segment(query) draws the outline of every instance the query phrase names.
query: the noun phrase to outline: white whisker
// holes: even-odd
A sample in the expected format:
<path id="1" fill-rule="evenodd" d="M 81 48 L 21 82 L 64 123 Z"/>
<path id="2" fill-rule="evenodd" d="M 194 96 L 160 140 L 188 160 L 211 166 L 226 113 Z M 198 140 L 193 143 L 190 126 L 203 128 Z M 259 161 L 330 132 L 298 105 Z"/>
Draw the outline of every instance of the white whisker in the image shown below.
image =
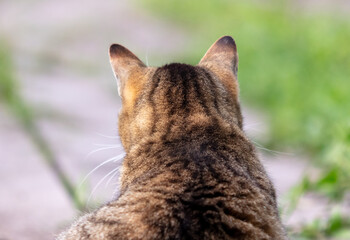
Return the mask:
<path id="1" fill-rule="evenodd" d="M 114 177 L 120 172 L 116 171 L 108 180 L 106 183 L 105 187 L 106 189 L 109 185 L 109 184 Z"/>
<path id="2" fill-rule="evenodd" d="M 255 128 L 251 127 L 246 128 L 245 126 L 244 131 L 251 131 L 249 132 L 253 131 L 258 132 L 262 132 L 262 130 L 260 129 Z"/>
<path id="3" fill-rule="evenodd" d="M 116 156 L 114 162 L 116 162 L 124 158 L 126 154 L 124 152 Z"/>
<path id="4" fill-rule="evenodd" d="M 103 147 L 92 151 L 87 155 L 85 159 L 86 159 L 93 154 L 100 151 L 109 149 L 118 148 L 117 146 L 109 146 L 107 147 Z"/>
<path id="5" fill-rule="evenodd" d="M 98 135 L 103 137 L 115 139 L 119 139 L 120 137 L 116 135 L 117 136 L 110 136 L 99 133 L 95 133 Z"/>
<path id="6" fill-rule="evenodd" d="M 123 146 L 119 143 L 115 144 L 94 144 L 94 146 L 105 147 L 121 147 Z"/>
<path id="7" fill-rule="evenodd" d="M 253 123 L 251 124 L 244 125 L 244 129 L 245 131 L 250 130 L 250 131 L 253 130 L 257 132 L 261 132 L 261 129 L 258 129 L 253 126 L 258 126 L 264 124 L 262 123 Z"/>
<path id="8" fill-rule="evenodd" d="M 260 122 L 261 123 L 257 122 L 255 123 L 253 123 L 244 125 L 244 127 L 258 126 L 264 124 Z"/>
<path id="9" fill-rule="evenodd" d="M 256 148 L 272 153 L 276 155 L 284 155 L 291 156 L 295 155 L 293 153 L 283 152 L 272 150 L 264 147 L 260 144 L 252 140 L 251 141 L 255 144 Z"/>
<path id="10" fill-rule="evenodd" d="M 120 167 L 118 167 L 116 168 L 111 171 L 100 180 L 94 188 L 91 193 L 87 201 L 86 205 L 88 205 L 88 203 L 89 203 L 92 196 L 97 189 L 100 184 L 109 176 L 115 172 L 117 172 L 118 171 Z"/>
<path id="11" fill-rule="evenodd" d="M 120 154 L 115 157 L 109 159 L 103 162 L 96 167 L 87 174 L 85 178 L 84 178 L 80 184 L 80 186 L 84 183 L 91 174 L 104 165 L 108 163 L 117 160 L 115 159 L 120 160 L 120 158 L 121 154 Z"/>

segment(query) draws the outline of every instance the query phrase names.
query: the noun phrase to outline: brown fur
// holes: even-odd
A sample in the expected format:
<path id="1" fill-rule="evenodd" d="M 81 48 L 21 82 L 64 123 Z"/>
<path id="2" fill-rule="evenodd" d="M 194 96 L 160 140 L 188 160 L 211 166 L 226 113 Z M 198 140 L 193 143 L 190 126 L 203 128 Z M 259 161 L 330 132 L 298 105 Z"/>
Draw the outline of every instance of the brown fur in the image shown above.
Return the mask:
<path id="1" fill-rule="evenodd" d="M 275 191 L 263 167 L 258 159 L 254 148 L 242 130 L 242 119 L 238 98 L 237 67 L 238 59 L 235 41 L 227 36 L 220 39 L 211 47 L 198 65 L 172 64 L 157 68 L 148 68 L 130 51 L 119 45 L 111 45 L 110 54 L 112 67 L 118 79 L 123 105 L 119 118 L 119 128 L 121 140 L 126 152 L 121 175 L 121 189 L 119 197 L 92 213 L 82 217 L 57 239 L 287 239 L 278 215 Z"/>

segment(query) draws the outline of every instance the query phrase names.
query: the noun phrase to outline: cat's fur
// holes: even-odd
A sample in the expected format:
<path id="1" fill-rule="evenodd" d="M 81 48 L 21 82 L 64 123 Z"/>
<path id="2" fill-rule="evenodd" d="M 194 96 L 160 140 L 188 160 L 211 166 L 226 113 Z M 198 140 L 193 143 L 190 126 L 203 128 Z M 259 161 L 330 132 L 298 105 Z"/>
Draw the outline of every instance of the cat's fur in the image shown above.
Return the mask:
<path id="1" fill-rule="evenodd" d="M 119 132 L 126 154 L 121 175 L 121 187 L 120 196 L 92 213 L 85 215 L 72 225 L 70 229 L 60 235 L 58 239 L 208 239 L 287 239 L 279 218 L 274 188 L 256 154 L 255 149 L 242 130 L 242 119 L 238 97 L 237 69 L 238 59 L 235 41 L 231 37 L 226 36 L 219 39 L 209 50 L 197 66 L 174 63 L 158 68 L 146 67 L 135 55 L 121 45 L 113 44 L 110 49 L 111 64 L 119 83 L 119 89 L 123 105 L 119 118 Z"/>

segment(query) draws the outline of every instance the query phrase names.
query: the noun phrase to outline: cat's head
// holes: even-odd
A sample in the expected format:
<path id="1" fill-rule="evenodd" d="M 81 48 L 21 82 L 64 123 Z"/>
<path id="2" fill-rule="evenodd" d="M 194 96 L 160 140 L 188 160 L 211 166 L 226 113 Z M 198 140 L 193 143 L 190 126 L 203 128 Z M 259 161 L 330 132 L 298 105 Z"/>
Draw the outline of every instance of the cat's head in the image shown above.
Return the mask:
<path id="1" fill-rule="evenodd" d="M 122 107 L 119 118 L 119 133 L 126 152 L 136 143 L 140 141 L 145 137 L 155 136 L 164 140 L 174 139 L 179 135 L 190 135 L 197 131 L 208 129 L 212 132 L 224 127 L 228 129 L 234 127 L 243 128 L 238 96 L 239 92 L 237 77 L 238 56 L 235 42 L 231 36 L 224 36 L 216 41 L 209 49 L 197 66 L 176 63 L 157 68 L 147 66 L 129 50 L 119 44 L 113 44 L 109 51 L 111 65 L 118 83 L 118 92 L 122 99 Z"/>

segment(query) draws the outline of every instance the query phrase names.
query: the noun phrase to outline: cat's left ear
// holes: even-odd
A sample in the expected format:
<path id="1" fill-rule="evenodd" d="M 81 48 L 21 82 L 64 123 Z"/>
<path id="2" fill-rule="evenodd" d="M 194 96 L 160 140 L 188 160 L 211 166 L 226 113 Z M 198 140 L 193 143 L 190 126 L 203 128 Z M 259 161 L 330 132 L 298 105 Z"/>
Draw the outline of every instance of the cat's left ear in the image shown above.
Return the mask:
<path id="1" fill-rule="evenodd" d="M 236 44 L 234 40 L 231 36 L 223 36 L 216 41 L 209 49 L 201 60 L 199 64 L 200 66 L 204 66 L 210 69 L 215 72 L 230 71 L 237 77 L 238 63 L 238 57 Z"/>
<path id="2" fill-rule="evenodd" d="M 137 81 L 131 81 L 132 75 L 139 75 L 142 76 L 144 71 L 147 67 L 140 59 L 129 50 L 121 45 L 117 44 L 110 45 L 109 53 L 111 66 L 115 76 L 117 80 L 118 88 L 118 92 L 122 99 L 124 95 L 130 95 L 130 93 L 135 91 L 135 87 L 137 88 L 137 86 L 131 86 L 137 84 Z M 123 92 L 128 84 L 130 86 L 128 89 L 129 94 Z"/>

